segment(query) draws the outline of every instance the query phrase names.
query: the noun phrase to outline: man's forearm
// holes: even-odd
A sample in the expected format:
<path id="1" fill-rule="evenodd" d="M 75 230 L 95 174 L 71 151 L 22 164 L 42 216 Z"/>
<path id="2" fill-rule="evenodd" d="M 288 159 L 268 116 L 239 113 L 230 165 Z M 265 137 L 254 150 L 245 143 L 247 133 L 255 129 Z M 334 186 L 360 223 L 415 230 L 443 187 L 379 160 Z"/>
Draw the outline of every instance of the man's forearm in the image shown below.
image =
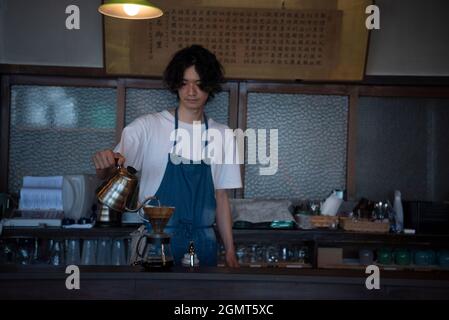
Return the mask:
<path id="1" fill-rule="evenodd" d="M 216 218 L 219 231 L 221 237 L 225 248 L 226 252 L 235 252 L 234 245 L 232 229 L 232 218 L 231 211 L 227 194 L 225 190 L 217 190 L 216 194 L 217 208 Z"/>

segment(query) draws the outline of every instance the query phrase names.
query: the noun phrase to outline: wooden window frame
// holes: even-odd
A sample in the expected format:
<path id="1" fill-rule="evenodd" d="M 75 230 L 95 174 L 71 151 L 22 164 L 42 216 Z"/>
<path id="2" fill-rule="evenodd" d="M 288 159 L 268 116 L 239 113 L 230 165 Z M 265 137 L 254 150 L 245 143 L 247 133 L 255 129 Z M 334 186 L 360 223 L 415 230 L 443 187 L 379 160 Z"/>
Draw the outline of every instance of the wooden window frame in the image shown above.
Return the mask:
<path id="1" fill-rule="evenodd" d="M 381 97 L 434 98 L 449 98 L 449 85 L 399 85 L 393 84 L 388 86 L 350 83 L 346 84 L 309 83 L 277 83 L 273 82 L 230 80 L 223 85 L 223 90 L 229 92 L 229 126 L 233 129 L 240 128 L 245 132 L 247 121 L 247 102 L 248 94 L 254 92 L 283 94 L 281 93 L 300 94 L 339 95 L 348 96 L 349 101 L 348 110 L 346 181 L 348 199 L 354 199 L 356 192 L 356 174 L 357 110 L 360 97 L 370 96 Z M 160 89 L 165 88 L 161 79 L 114 77 L 107 77 L 101 69 L 93 69 L 93 74 L 83 68 L 67 73 L 80 76 L 72 77 L 63 75 L 67 68 L 52 68 L 49 72 L 57 75 L 39 75 L 45 68 L 30 67 L 23 69 L 8 69 L 11 74 L 2 75 L 0 86 L 0 122 L 0 192 L 8 192 L 8 169 L 10 118 L 10 93 L 12 85 L 31 85 L 116 88 L 117 96 L 116 100 L 117 104 L 116 134 L 115 138 L 118 143 L 125 123 L 126 92 L 127 88 Z M 230 194 L 234 197 L 242 198 L 244 193 L 243 187 Z M 29 69 L 37 75 L 23 75 L 19 73 Z M 244 163 L 241 167 L 242 182 L 244 186 Z M 87 77 L 88 73 L 91 77 Z"/>

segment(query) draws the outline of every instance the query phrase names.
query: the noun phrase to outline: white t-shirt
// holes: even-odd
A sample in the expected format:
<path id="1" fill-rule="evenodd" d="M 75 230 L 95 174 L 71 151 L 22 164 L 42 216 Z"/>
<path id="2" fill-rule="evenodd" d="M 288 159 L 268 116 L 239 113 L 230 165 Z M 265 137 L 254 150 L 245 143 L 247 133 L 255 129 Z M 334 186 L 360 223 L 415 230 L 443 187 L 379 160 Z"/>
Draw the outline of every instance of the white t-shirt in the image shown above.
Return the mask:
<path id="1" fill-rule="evenodd" d="M 114 152 L 118 152 L 125 157 L 125 166 L 131 166 L 140 172 L 140 180 L 139 201 L 143 201 L 143 199 L 156 193 L 162 181 L 169 158 L 169 154 L 173 149 L 175 118 L 168 110 L 160 112 L 141 116 L 125 127 L 122 133 L 121 140 L 114 150 Z M 222 163 L 214 163 L 217 161 L 211 161 L 211 169 L 214 186 L 215 189 L 230 189 L 242 187 L 240 172 L 240 166 L 234 162 L 234 164 Z M 180 134 L 178 132 L 177 139 L 176 153 L 184 158 L 199 161 L 202 157 L 201 152 L 205 144 L 191 142 L 192 150 L 183 147 L 179 138 Z M 233 152 L 234 157 L 238 158 L 236 145 L 228 139 L 223 139 L 222 149 L 223 157 L 229 152 Z M 212 119 L 208 118 L 209 129 L 216 129 L 225 137 L 225 130 L 230 128 L 227 126 L 216 122 Z M 187 131 L 193 139 L 193 124 L 178 121 L 178 129 Z M 201 126 L 201 134 L 205 131 L 204 122 Z"/>

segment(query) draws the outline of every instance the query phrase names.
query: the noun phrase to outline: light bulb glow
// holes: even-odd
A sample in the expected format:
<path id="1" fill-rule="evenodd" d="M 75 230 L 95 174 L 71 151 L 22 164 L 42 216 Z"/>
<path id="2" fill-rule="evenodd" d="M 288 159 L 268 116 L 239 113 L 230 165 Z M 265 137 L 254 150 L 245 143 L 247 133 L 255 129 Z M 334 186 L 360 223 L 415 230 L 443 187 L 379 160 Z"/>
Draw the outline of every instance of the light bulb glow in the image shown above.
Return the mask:
<path id="1" fill-rule="evenodd" d="M 134 16 L 138 14 L 140 10 L 140 6 L 135 4 L 124 4 L 123 7 L 124 12 L 128 15 L 130 16 Z"/>

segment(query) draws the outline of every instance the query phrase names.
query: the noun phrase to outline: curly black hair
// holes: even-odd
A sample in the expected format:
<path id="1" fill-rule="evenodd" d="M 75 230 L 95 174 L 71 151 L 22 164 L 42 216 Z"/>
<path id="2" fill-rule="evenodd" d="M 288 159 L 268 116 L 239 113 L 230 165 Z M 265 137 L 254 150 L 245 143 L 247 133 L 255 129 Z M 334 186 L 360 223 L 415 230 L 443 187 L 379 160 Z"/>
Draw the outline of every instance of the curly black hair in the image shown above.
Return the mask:
<path id="1" fill-rule="evenodd" d="M 224 81 L 224 70 L 221 64 L 213 53 L 200 45 L 192 45 L 181 50 L 175 53 L 165 70 L 163 76 L 163 81 L 171 92 L 177 94 L 178 90 L 182 85 L 185 70 L 193 65 L 201 80 L 200 89 L 209 94 L 209 99 L 213 98 L 215 94 L 221 91 L 221 85 Z"/>

